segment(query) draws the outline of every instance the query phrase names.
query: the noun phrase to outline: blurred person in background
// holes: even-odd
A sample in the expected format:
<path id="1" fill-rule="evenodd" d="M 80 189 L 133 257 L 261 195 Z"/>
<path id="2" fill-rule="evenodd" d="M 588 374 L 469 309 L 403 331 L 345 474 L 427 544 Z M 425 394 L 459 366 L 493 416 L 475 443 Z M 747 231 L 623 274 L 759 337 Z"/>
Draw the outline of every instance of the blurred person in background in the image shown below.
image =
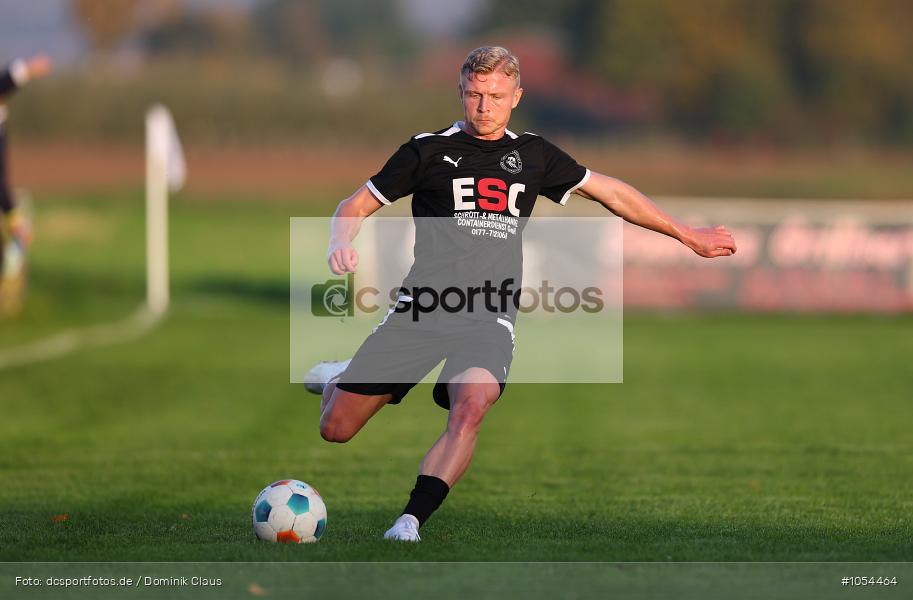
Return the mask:
<path id="1" fill-rule="evenodd" d="M 51 59 L 45 55 L 37 55 L 27 59 L 15 59 L 0 76 L 0 312 L 16 312 L 7 308 L 11 305 L 19 305 L 10 299 L 21 296 L 12 287 L 21 288 L 24 250 L 31 243 L 31 229 L 28 220 L 21 210 L 17 208 L 8 180 L 6 129 L 5 124 L 8 112 L 5 102 L 11 94 L 32 80 L 43 77 L 49 73 L 52 67 Z"/>
<path id="2" fill-rule="evenodd" d="M 43 77 L 49 73 L 52 67 L 51 59 L 44 55 L 38 55 L 31 58 L 14 60 L 6 70 L 0 76 L 0 208 L 7 228 L 11 234 L 26 244 L 30 241 L 30 234 L 26 222 L 17 212 L 8 181 L 6 130 L 5 124 L 8 113 L 6 101 L 11 94 L 32 80 Z"/>

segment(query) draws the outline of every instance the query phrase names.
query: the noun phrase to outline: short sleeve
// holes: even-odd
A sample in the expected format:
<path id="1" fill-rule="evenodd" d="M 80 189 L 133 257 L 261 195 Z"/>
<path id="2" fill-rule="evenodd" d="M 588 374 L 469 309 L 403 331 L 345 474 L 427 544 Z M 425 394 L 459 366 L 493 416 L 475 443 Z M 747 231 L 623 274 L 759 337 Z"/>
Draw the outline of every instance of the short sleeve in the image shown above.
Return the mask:
<path id="1" fill-rule="evenodd" d="M 0 74 L 0 96 L 3 96 L 14 91 L 28 82 L 29 78 L 29 72 L 27 64 L 22 59 L 17 59 L 12 62 L 7 70 Z"/>
<path id="2" fill-rule="evenodd" d="M 0 73 L 0 98 L 16 90 L 17 86 L 10 70 Z"/>
<path id="3" fill-rule="evenodd" d="M 556 146 L 543 139 L 543 147 L 545 170 L 540 193 L 558 204 L 565 205 L 571 193 L 586 183 L 590 175 L 590 171 L 577 163 L 574 159 Z"/>
<path id="4" fill-rule="evenodd" d="M 413 140 L 403 145 L 393 154 L 380 171 L 369 179 L 366 185 L 377 199 L 384 204 L 390 204 L 400 198 L 412 194 L 418 185 L 421 171 L 421 159 L 419 151 Z"/>

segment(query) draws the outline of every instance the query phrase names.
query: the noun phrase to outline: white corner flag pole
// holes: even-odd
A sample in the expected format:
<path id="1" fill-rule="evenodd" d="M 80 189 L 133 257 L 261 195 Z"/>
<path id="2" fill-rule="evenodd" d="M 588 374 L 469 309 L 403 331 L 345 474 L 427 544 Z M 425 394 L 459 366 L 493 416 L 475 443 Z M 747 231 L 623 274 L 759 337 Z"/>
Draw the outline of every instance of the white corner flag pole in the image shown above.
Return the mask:
<path id="1" fill-rule="evenodd" d="M 168 192 L 179 190 L 185 181 L 186 167 L 182 149 L 171 114 L 162 104 L 156 104 L 147 111 L 145 122 L 146 148 L 146 216 L 147 282 L 147 308 L 153 315 L 162 316 L 167 310 L 170 298 L 169 289 L 168 208 Z"/>
<path id="2" fill-rule="evenodd" d="M 124 320 L 64 331 L 50 337 L 7 349 L 0 348 L 0 371 L 32 363 L 54 359 L 87 347 L 104 346 L 129 341 L 145 334 L 158 324 L 166 314 L 169 302 L 168 239 L 168 192 L 180 190 L 185 178 L 186 168 L 182 150 L 171 115 L 164 106 L 156 105 L 148 110 L 145 121 L 146 139 L 147 296 L 145 305 Z"/>

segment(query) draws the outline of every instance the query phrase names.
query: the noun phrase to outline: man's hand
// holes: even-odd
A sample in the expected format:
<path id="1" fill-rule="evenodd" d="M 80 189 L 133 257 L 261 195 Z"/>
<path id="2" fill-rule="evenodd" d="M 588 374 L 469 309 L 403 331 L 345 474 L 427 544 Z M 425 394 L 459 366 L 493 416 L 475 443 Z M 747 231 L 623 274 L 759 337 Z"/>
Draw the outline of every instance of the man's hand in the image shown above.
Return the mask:
<path id="1" fill-rule="evenodd" d="M 12 236 L 19 240 L 20 243 L 26 248 L 30 246 L 32 241 L 32 233 L 30 228 L 27 223 L 22 222 L 17 224 L 10 224 L 10 231 Z"/>
<path id="2" fill-rule="evenodd" d="M 331 244 L 328 250 L 327 256 L 327 260 L 331 270 L 334 274 L 339 275 L 349 272 L 355 273 L 358 263 L 358 254 L 354 247 L 349 244 Z"/>
<path id="3" fill-rule="evenodd" d="M 334 213 L 330 228 L 330 241 L 327 256 L 327 261 L 332 272 L 338 275 L 348 272 L 355 273 L 358 265 L 358 253 L 351 244 L 351 240 L 355 239 L 363 220 L 378 210 L 383 205 L 375 197 L 366 185 L 362 185 L 355 193 L 341 202 Z"/>
<path id="4" fill-rule="evenodd" d="M 26 248 L 30 246 L 32 239 L 32 233 L 30 225 L 26 219 L 14 209 L 8 217 L 8 225 L 9 233 L 22 244 Z"/>
<path id="5" fill-rule="evenodd" d="M 710 258 L 725 256 L 729 256 L 735 253 L 737 249 L 733 236 L 725 226 L 720 225 L 712 228 L 690 228 L 683 237 L 682 242 L 700 256 Z"/>
<path id="6" fill-rule="evenodd" d="M 45 76 L 52 70 L 52 61 L 47 55 L 41 54 L 32 57 L 26 60 L 25 63 L 28 70 L 28 76 L 29 80 L 37 79 Z"/>

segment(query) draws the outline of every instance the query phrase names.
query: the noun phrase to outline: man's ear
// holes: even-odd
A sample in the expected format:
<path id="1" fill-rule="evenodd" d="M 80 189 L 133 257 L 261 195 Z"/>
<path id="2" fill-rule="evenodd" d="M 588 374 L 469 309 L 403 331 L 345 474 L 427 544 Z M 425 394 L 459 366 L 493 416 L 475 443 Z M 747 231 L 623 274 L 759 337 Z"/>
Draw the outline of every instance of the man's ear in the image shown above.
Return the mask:
<path id="1" fill-rule="evenodd" d="M 523 88 L 519 87 L 514 91 L 514 99 L 512 105 L 512 109 L 517 107 L 523 94 Z"/>

